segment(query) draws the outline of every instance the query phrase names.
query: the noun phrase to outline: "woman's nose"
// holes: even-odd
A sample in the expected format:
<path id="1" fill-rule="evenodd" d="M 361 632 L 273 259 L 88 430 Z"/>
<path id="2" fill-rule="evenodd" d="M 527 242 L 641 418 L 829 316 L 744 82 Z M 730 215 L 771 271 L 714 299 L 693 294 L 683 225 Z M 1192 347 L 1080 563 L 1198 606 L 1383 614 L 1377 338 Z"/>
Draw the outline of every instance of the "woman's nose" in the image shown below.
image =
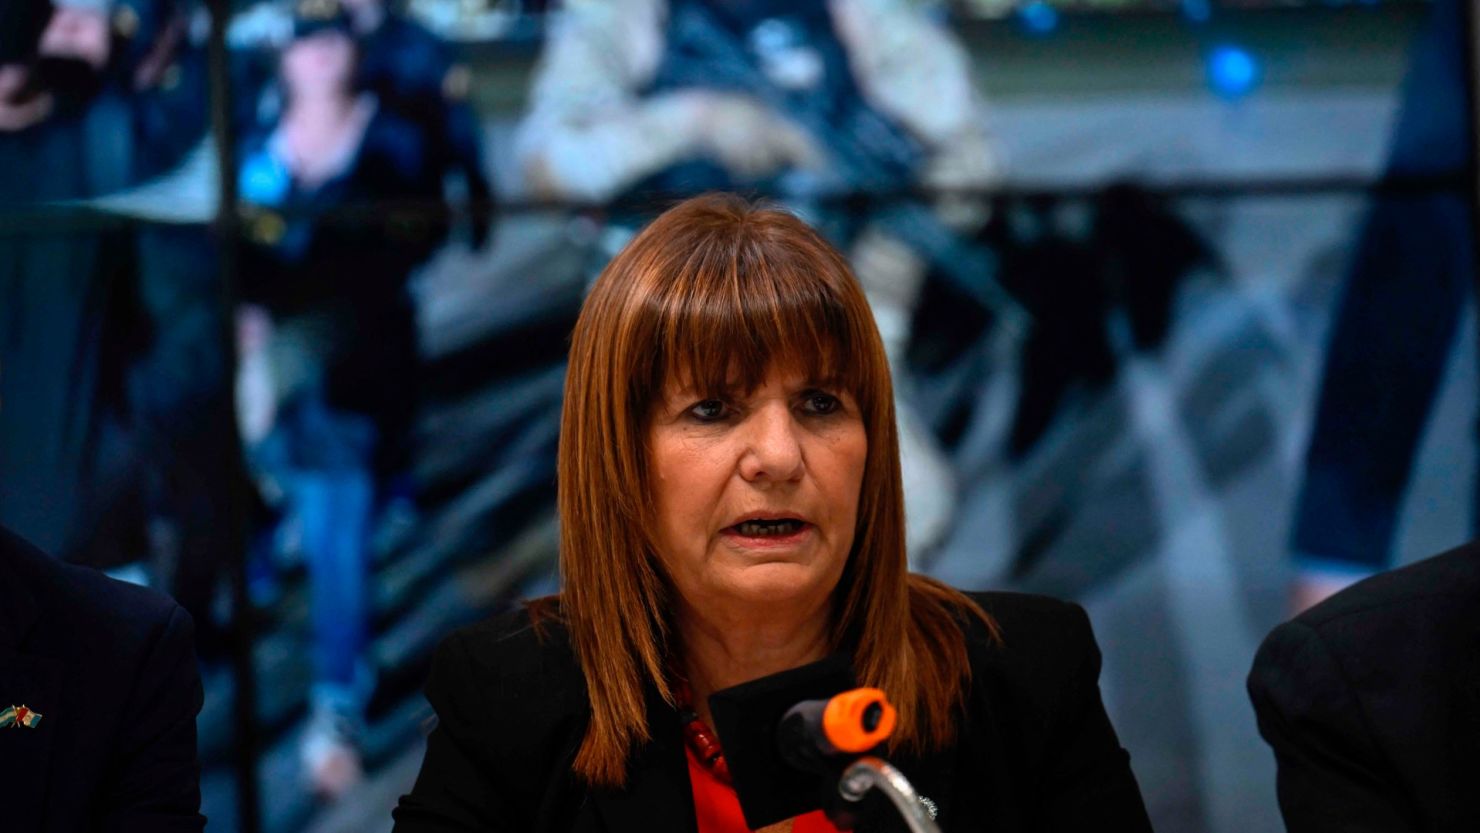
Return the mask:
<path id="1" fill-rule="evenodd" d="M 803 455 L 798 426 L 788 407 L 767 407 L 753 413 L 745 422 L 745 447 L 740 462 L 740 473 L 748 482 L 782 482 L 798 479 L 803 471 Z"/>

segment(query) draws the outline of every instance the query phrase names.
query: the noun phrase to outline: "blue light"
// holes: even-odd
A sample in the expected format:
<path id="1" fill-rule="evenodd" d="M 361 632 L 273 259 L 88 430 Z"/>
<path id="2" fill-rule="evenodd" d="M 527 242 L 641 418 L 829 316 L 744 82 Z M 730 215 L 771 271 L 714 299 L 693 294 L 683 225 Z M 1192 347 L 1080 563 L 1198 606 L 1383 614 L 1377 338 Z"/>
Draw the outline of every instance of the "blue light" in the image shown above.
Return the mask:
<path id="1" fill-rule="evenodd" d="M 1211 51 L 1207 60 L 1208 81 L 1213 91 L 1222 97 L 1232 99 L 1241 97 L 1249 93 L 1259 82 L 1261 75 L 1260 67 L 1255 59 L 1248 51 L 1236 46 L 1220 46 Z"/>
<path id="2" fill-rule="evenodd" d="M 241 197 L 249 202 L 265 206 L 276 206 L 285 199 L 292 187 L 292 175 L 285 164 L 270 152 L 263 150 L 249 156 L 242 165 L 238 179 L 238 186 Z"/>
<path id="3" fill-rule="evenodd" d="M 1034 0 L 1019 8 L 1018 15 L 1023 25 L 1031 34 L 1044 35 L 1051 33 L 1059 25 L 1059 13 L 1053 6 L 1042 0 Z"/>

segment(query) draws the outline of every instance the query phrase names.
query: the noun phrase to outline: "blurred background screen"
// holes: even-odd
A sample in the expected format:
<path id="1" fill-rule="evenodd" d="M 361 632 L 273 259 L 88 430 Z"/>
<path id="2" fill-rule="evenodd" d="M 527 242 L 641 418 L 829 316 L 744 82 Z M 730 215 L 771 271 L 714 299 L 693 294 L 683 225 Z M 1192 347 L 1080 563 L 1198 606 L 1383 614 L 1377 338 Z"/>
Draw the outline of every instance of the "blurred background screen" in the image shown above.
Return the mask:
<path id="1" fill-rule="evenodd" d="M 1466 15 L 1458 0 L 525 0 L 0 0 L 0 522 L 54 554 L 172 594 L 195 616 L 207 698 L 199 723 L 205 810 L 213 832 L 389 831 L 390 809 L 415 778 L 430 710 L 420 693 L 433 647 L 450 629 L 557 587 L 554 464 L 566 342 L 587 285 L 637 229 L 678 197 L 718 188 L 771 197 L 815 223 L 851 260 L 873 306 L 898 382 L 912 567 L 965 588 L 1009 588 L 1070 598 L 1088 608 L 1104 653 L 1103 693 L 1158 830 L 1180 833 L 1280 830 L 1271 753 L 1258 736 L 1243 684 L 1257 644 L 1272 626 L 1355 578 L 1439 551 L 1470 538 L 1477 366 L 1473 308 L 1472 149 Z"/>

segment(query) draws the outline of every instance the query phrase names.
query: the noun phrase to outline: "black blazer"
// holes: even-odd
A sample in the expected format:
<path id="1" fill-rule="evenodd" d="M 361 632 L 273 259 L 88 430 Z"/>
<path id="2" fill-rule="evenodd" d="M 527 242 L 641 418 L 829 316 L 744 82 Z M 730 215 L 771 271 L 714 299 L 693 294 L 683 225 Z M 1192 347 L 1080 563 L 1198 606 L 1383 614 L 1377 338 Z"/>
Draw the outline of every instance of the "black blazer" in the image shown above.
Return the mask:
<path id="1" fill-rule="evenodd" d="M 25 705 L 42 716 L 34 728 L 0 728 L 0 787 L 7 797 L 0 812 L 0 829 L 10 833 L 178 833 L 202 830 L 195 720 L 203 698 L 194 654 L 192 622 L 185 611 L 167 597 L 46 556 L 0 528 L 0 710 Z"/>
<path id="2" fill-rule="evenodd" d="M 678 716 L 648 687 L 650 740 L 634 753 L 625 790 L 591 789 L 571 776 L 570 767 L 585 729 L 589 708 L 582 676 L 563 628 L 551 626 L 543 643 L 533 633 L 523 610 L 461 630 L 442 642 L 426 692 L 439 717 L 417 783 L 395 811 L 396 833 L 567 833 L 649 833 L 655 831 L 694 833 L 696 822 Z M 988 592 L 973 598 L 999 622 L 1005 642 L 993 646 L 978 623 L 969 633 L 973 679 L 956 747 L 919 761 L 895 756 L 892 761 L 936 804 L 944 831 L 1145 831 L 1151 828 L 1133 775 L 1104 710 L 1097 682 L 1101 659 L 1086 615 L 1080 607 L 1040 597 Z"/>
<path id="3" fill-rule="evenodd" d="M 1480 545 L 1470 544 L 1434 558 L 1360 582 L 1275 629 L 1261 646 L 1247 682 L 1262 734 L 1273 748 L 1278 762 L 1278 796 L 1289 831 L 1480 831 Z"/>

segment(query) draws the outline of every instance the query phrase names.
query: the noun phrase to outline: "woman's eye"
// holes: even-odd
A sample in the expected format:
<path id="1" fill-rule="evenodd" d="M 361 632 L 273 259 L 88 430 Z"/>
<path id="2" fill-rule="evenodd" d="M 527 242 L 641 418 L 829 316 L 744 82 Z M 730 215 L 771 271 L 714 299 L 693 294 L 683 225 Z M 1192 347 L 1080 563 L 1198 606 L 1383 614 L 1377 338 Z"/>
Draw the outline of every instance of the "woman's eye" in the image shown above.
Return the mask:
<path id="1" fill-rule="evenodd" d="M 690 415 L 703 422 L 711 422 L 720 420 L 727 415 L 727 409 L 723 401 L 715 399 L 708 399 L 700 402 L 692 406 L 689 410 Z"/>
<path id="2" fill-rule="evenodd" d="M 834 413 L 841 408 L 841 401 L 833 395 L 821 392 L 811 392 L 804 399 L 804 408 L 808 413 L 816 415 L 826 415 Z"/>

